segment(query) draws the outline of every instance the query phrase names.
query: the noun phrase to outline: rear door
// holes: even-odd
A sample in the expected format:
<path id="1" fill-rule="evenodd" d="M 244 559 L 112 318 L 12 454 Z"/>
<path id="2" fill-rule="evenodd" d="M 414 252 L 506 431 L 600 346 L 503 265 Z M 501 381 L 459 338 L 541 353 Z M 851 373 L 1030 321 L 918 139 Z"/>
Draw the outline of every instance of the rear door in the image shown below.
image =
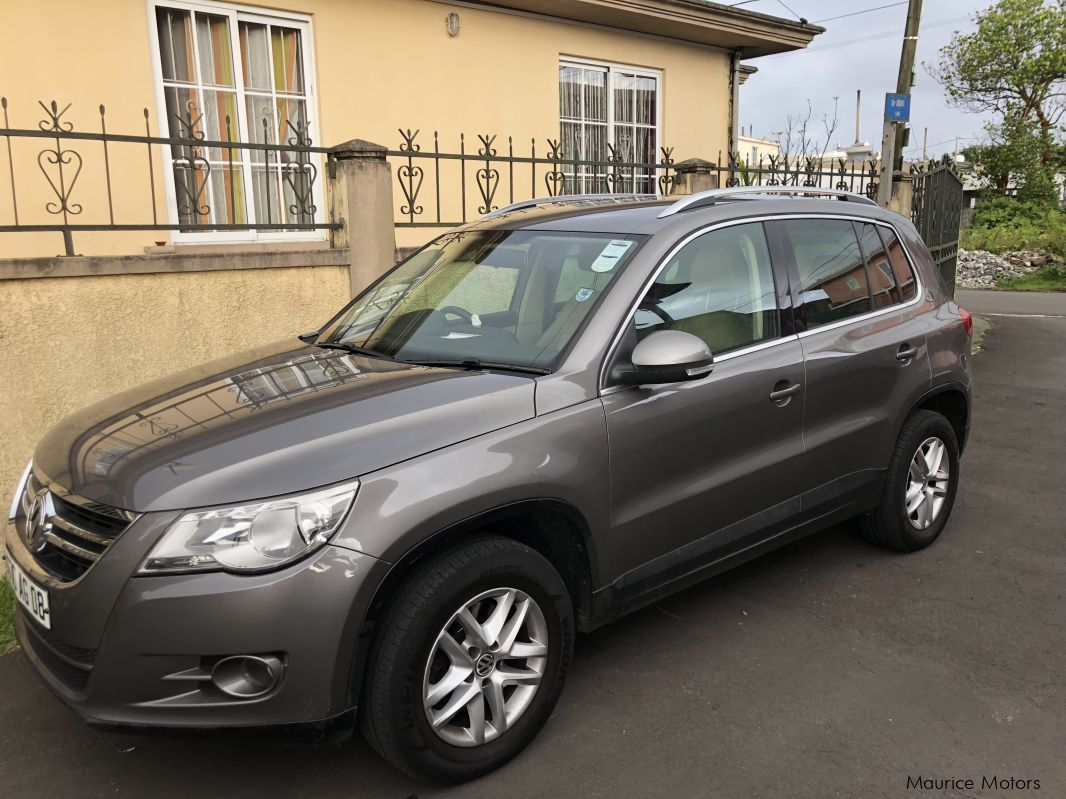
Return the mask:
<path id="1" fill-rule="evenodd" d="M 640 338 L 663 329 L 683 330 L 704 339 L 716 358 L 711 374 L 685 383 L 605 388 L 603 396 L 609 438 L 614 556 L 626 583 L 655 582 L 671 578 L 757 536 L 769 526 L 798 512 L 802 464 L 803 365 L 801 347 L 791 327 L 791 313 L 782 314 L 763 223 L 753 222 L 718 228 L 693 236 L 669 257 L 629 321 L 617 356 L 625 359 Z"/>
<path id="2" fill-rule="evenodd" d="M 875 496 L 896 439 L 899 413 L 930 386 L 930 369 L 926 338 L 928 305 L 900 241 L 888 224 L 824 216 L 782 219 L 774 223 L 789 264 L 806 373 L 803 431 L 805 448 L 803 476 L 804 510 Z"/>

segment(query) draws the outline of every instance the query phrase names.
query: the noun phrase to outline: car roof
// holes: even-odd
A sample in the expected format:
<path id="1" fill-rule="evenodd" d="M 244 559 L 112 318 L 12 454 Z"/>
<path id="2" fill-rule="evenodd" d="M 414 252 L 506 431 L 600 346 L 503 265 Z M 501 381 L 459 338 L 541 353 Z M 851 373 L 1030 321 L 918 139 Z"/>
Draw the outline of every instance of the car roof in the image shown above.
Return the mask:
<path id="1" fill-rule="evenodd" d="M 855 195 L 841 195 L 850 201 L 816 195 L 762 194 L 757 188 L 749 192 L 733 190 L 671 197 L 652 197 L 603 195 L 598 197 L 559 197 L 537 200 L 502 209 L 466 225 L 464 229 L 495 230 L 538 230 L 562 232 L 592 232 L 619 235 L 652 235 L 665 230 L 700 226 L 737 219 L 785 214 L 841 215 L 865 217 L 885 221 L 898 221 L 901 217 Z"/>

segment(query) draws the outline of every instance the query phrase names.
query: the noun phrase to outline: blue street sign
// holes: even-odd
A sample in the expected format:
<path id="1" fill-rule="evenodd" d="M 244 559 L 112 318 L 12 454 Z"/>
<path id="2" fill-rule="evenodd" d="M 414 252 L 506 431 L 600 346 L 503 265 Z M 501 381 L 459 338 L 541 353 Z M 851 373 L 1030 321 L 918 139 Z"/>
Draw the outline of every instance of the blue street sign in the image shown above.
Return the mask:
<path id="1" fill-rule="evenodd" d="M 887 93 L 885 97 L 885 118 L 892 122 L 905 122 L 909 121 L 910 111 L 910 94 L 901 94 Z"/>

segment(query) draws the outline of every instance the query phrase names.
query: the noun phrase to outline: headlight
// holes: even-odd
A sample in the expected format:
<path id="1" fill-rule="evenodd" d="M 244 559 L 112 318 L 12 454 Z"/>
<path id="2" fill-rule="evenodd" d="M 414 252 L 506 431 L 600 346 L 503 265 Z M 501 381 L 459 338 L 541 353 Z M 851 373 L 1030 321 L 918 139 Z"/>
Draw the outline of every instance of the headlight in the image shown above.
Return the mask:
<path id="1" fill-rule="evenodd" d="M 8 520 L 14 520 L 18 514 L 20 503 L 28 481 L 32 468 L 32 459 L 25 468 L 17 485 L 14 493 L 9 511 Z"/>
<path id="2" fill-rule="evenodd" d="M 237 572 L 253 572 L 274 568 L 297 559 L 323 546 L 340 526 L 352 504 L 358 488 L 358 480 L 347 484 L 302 495 L 231 507 L 189 512 L 174 522 L 153 549 L 140 568 L 142 574 L 191 571 L 222 570 Z"/>

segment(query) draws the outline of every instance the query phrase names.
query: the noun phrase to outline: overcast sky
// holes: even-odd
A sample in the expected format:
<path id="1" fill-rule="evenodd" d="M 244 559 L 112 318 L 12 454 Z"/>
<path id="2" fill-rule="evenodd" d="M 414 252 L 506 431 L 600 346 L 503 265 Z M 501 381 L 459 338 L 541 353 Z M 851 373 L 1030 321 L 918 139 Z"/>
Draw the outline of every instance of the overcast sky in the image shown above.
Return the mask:
<path id="1" fill-rule="evenodd" d="M 791 12 L 827 29 L 805 50 L 748 60 L 760 70 L 741 87 L 740 124 L 745 127 L 751 125 L 755 136 L 772 139 L 785 128 L 787 115 L 805 113 L 807 98 L 813 108 L 812 123 L 821 133 L 823 115 L 833 116 L 834 97 L 838 97 L 838 127 L 829 146 L 852 144 L 855 136 L 855 90 L 862 89 L 861 137 L 879 151 L 883 117 L 884 93 L 895 91 L 907 4 L 885 0 L 756 0 L 742 4 L 743 8 L 777 16 L 795 18 Z M 974 12 L 990 6 L 993 0 L 925 0 L 918 42 L 915 86 L 912 92 L 910 144 L 905 152 L 908 157 L 921 157 L 923 127 L 928 127 L 929 156 L 935 157 L 954 150 L 956 134 L 961 137 L 960 148 L 983 137 L 983 118 L 948 105 L 942 87 L 922 68 L 922 62 L 937 63 L 940 48 L 949 42 L 954 31 L 972 32 Z M 739 0 L 718 0 L 734 6 Z M 854 14 L 886 5 L 891 7 Z M 853 14 L 839 19 L 827 18 Z"/>

